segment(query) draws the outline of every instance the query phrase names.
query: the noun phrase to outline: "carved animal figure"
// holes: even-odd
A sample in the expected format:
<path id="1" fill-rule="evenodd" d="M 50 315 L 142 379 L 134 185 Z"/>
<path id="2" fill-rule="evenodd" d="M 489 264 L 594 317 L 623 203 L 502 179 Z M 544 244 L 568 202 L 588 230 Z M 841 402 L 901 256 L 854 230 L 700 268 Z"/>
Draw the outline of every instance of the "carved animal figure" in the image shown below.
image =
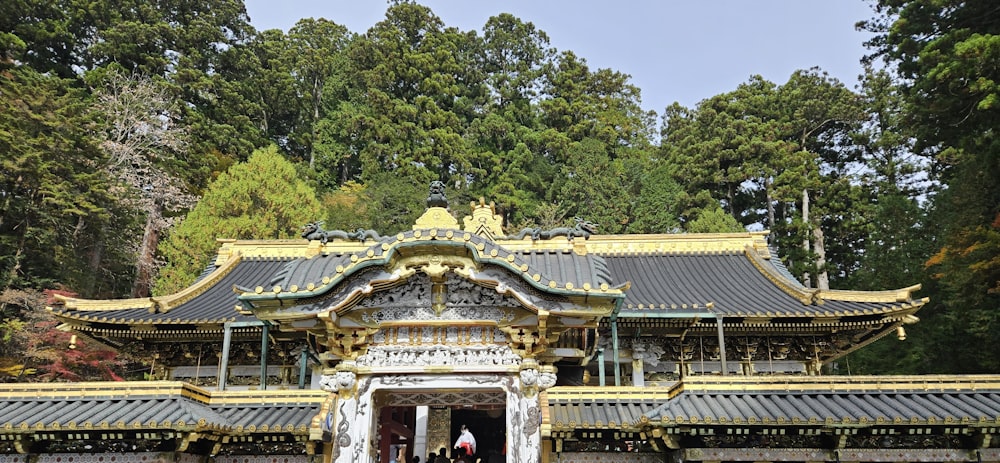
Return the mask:
<path id="1" fill-rule="evenodd" d="M 381 239 L 380 234 L 374 230 L 366 230 L 362 228 L 357 228 L 355 232 L 348 234 L 350 239 L 354 239 L 359 241 L 363 243 L 367 240 L 372 240 L 377 241 Z"/>
<path id="2" fill-rule="evenodd" d="M 445 186 L 444 182 L 435 180 L 430 183 L 430 188 L 429 195 L 427 199 L 427 207 L 441 207 L 448 208 L 448 203 L 445 194 Z"/>
<path id="3" fill-rule="evenodd" d="M 564 236 L 571 241 L 577 237 L 582 237 L 587 240 L 592 234 L 596 234 L 598 225 L 576 216 L 574 227 L 560 227 L 549 230 L 543 230 L 540 228 L 526 228 L 522 230 L 517 235 L 505 237 L 509 239 L 522 239 L 529 235 L 534 242 L 540 239 L 549 239 L 558 236 Z"/>
<path id="4" fill-rule="evenodd" d="M 317 222 L 312 222 L 305 225 L 301 228 L 301 237 L 311 241 L 314 240 L 320 240 L 325 244 L 327 241 L 325 230 L 323 230 L 323 221 L 315 221 Z"/>
<path id="5" fill-rule="evenodd" d="M 318 240 L 325 244 L 334 239 L 338 239 L 344 241 L 353 240 L 357 240 L 363 243 L 367 240 L 379 241 L 381 237 L 375 230 L 366 230 L 360 227 L 353 232 L 348 232 L 340 230 L 323 230 L 323 220 L 306 224 L 302 228 L 301 237 L 310 240 Z"/>

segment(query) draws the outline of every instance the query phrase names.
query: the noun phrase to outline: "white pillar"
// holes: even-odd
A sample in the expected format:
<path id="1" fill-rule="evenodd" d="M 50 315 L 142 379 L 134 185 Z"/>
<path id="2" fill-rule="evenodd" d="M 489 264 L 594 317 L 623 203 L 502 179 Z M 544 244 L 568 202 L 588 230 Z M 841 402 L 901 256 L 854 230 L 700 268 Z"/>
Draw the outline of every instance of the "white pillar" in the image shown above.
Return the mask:
<path id="1" fill-rule="evenodd" d="M 425 461 L 429 452 L 426 447 L 427 443 L 428 406 L 416 406 L 416 419 L 413 446 L 413 456 L 420 456 L 421 461 Z"/>
<path id="2" fill-rule="evenodd" d="M 644 376 L 643 359 L 632 359 L 632 386 L 644 386 Z"/>

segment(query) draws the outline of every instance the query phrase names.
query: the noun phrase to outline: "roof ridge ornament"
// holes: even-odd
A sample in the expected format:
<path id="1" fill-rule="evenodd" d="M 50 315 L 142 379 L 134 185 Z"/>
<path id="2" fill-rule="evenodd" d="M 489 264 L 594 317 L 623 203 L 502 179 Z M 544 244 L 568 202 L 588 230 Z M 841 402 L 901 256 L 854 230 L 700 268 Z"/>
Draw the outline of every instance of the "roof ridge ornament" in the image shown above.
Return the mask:
<path id="1" fill-rule="evenodd" d="M 448 202 L 445 193 L 445 183 L 439 180 L 435 180 L 430 183 L 429 190 L 429 195 L 426 201 L 428 208 L 439 207 L 447 209 L 448 207 Z"/>
<path id="2" fill-rule="evenodd" d="M 343 241 L 359 241 L 364 244 L 367 240 L 379 241 L 383 237 L 375 230 L 359 228 L 352 232 L 340 230 L 323 230 L 324 221 L 316 221 L 304 225 L 301 229 L 301 237 L 311 241 L 318 240 L 324 244 L 334 239 L 339 239 Z"/>
<path id="3" fill-rule="evenodd" d="M 516 240 L 521 240 L 529 236 L 534 241 L 545 239 L 546 240 L 558 236 L 565 236 L 569 241 L 573 241 L 577 237 L 582 237 L 586 240 L 592 235 L 597 233 L 597 229 L 599 225 L 579 217 L 574 217 L 575 225 L 572 227 L 558 227 L 548 230 L 542 230 L 541 227 L 533 228 L 524 228 L 518 234 L 504 237 L 505 239 Z"/>
<path id="4" fill-rule="evenodd" d="M 492 241 L 502 238 L 505 234 L 503 230 L 503 218 L 496 213 L 495 203 L 491 202 L 487 205 L 484 198 L 480 196 L 479 203 L 471 202 L 470 205 L 472 210 L 471 215 L 463 217 L 464 230 L 469 233 L 476 234 Z"/>
<path id="5" fill-rule="evenodd" d="M 418 218 L 413 226 L 413 230 L 436 229 L 459 229 L 458 221 L 451 214 L 448 209 L 448 203 L 445 193 L 445 185 L 443 181 L 435 180 L 430 183 L 430 188 L 429 195 L 427 199 L 427 210 Z"/>

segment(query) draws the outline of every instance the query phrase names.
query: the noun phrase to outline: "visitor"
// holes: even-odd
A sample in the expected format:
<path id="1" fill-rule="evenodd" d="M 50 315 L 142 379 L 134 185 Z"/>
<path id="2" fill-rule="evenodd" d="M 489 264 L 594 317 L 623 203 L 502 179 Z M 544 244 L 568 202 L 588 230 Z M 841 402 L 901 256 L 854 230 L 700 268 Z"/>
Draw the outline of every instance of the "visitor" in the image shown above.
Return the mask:
<path id="1" fill-rule="evenodd" d="M 451 463 L 451 461 L 447 456 L 447 449 L 443 446 L 439 451 L 439 453 L 434 461 L 434 463 Z"/>

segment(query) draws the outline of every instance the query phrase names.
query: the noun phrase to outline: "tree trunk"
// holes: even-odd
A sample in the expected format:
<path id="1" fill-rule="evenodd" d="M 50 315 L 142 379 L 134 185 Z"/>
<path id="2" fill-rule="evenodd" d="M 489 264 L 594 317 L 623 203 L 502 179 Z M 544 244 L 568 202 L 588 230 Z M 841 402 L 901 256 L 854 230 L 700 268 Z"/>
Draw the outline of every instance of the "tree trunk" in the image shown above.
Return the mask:
<path id="1" fill-rule="evenodd" d="M 149 297 L 151 293 L 153 275 L 155 264 L 155 253 L 158 242 L 159 232 L 158 225 L 160 221 L 161 212 L 158 207 L 152 207 L 148 212 L 144 233 L 140 246 L 136 262 L 136 278 L 133 285 L 132 294 L 133 298 Z"/>
<path id="2" fill-rule="evenodd" d="M 815 265 L 817 269 L 816 282 L 816 288 L 823 290 L 829 290 L 829 277 L 828 272 L 825 267 L 826 262 L 825 257 L 825 249 L 824 234 L 820 226 L 816 225 L 813 229 L 813 235 L 814 241 L 813 246 L 813 250 L 817 257 Z"/>
<path id="3" fill-rule="evenodd" d="M 320 116 L 320 108 L 322 101 L 322 81 L 319 79 L 314 79 L 313 87 L 312 106 L 313 112 L 310 130 L 311 136 L 309 147 L 309 168 L 314 169 L 315 151 L 314 147 L 316 142 L 316 126 Z"/>
<path id="4" fill-rule="evenodd" d="M 804 255 L 808 255 L 811 247 L 810 244 L 809 233 L 808 229 L 811 225 L 809 214 L 809 195 L 807 189 L 803 189 L 802 196 L 802 220 L 805 227 L 807 228 L 803 242 Z M 810 272 L 804 270 L 803 275 L 803 285 L 807 287 L 811 287 L 811 283 Z M 808 259 L 804 257 L 803 261 L 803 265 L 808 265 Z"/>
<path id="5" fill-rule="evenodd" d="M 88 266 L 91 273 L 89 281 L 88 279 L 87 295 L 91 297 L 95 296 L 98 287 L 97 283 L 101 277 L 103 257 L 107 237 L 106 232 L 106 228 L 102 228 L 101 233 L 97 236 L 92 248 L 90 255 Z"/>
<path id="6" fill-rule="evenodd" d="M 773 199 L 771 195 L 772 191 L 772 184 L 773 180 L 770 176 L 765 179 L 765 191 L 767 204 L 768 220 L 768 230 L 775 230 L 775 210 L 774 203 Z"/>
<path id="7" fill-rule="evenodd" d="M 735 198 L 734 185 L 731 183 L 728 184 L 727 194 L 728 206 L 727 204 L 728 212 L 734 217 L 736 217 L 735 208 L 734 210 L 735 204 L 734 196 Z"/>

